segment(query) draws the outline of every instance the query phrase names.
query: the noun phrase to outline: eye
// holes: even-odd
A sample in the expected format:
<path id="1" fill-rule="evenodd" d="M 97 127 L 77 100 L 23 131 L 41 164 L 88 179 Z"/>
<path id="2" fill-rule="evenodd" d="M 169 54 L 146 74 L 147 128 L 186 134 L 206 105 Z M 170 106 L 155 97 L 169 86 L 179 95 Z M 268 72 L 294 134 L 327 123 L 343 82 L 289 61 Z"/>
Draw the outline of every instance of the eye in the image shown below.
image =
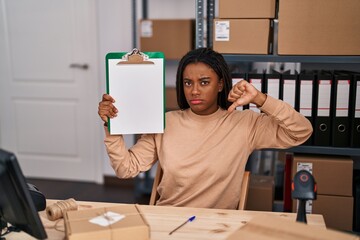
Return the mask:
<path id="1" fill-rule="evenodd" d="M 201 82 L 201 86 L 202 84 L 204 86 L 209 84 L 209 81 L 207 80 L 202 80 Z"/>
<path id="2" fill-rule="evenodd" d="M 183 84 L 184 82 L 184 86 L 191 86 L 191 81 L 188 80 L 184 80 Z"/>

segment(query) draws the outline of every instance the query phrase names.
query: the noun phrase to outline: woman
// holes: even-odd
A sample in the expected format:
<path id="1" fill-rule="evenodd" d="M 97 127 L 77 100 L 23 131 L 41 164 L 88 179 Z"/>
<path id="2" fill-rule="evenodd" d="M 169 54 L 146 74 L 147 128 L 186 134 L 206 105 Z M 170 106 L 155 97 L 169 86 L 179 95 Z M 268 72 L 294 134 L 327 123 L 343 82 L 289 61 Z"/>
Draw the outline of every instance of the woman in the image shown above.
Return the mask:
<path id="1" fill-rule="evenodd" d="M 122 136 L 110 135 L 106 127 L 105 144 L 113 167 L 118 177 L 123 178 L 135 177 L 141 172 L 149 170 L 158 160 L 163 170 L 163 176 L 158 188 L 160 196 L 157 205 L 236 209 L 239 200 L 241 182 L 247 160 L 250 154 L 256 149 L 269 148 L 289 148 L 305 142 L 312 133 L 312 127 L 309 121 L 286 103 L 263 94 L 246 81 L 241 81 L 231 88 L 232 84 L 229 69 L 222 55 L 210 49 L 202 48 L 188 52 L 180 61 L 176 80 L 177 100 L 181 110 L 166 112 L 166 127 L 163 134 L 144 134 L 133 147 L 127 150 Z M 99 104 L 99 115 L 106 124 L 108 118 L 117 117 L 117 110 L 113 104 L 114 100 L 111 96 L 104 94 L 102 100 Z M 234 111 L 237 106 L 245 105 L 251 103 L 256 104 L 262 111 L 261 115 L 250 110 L 240 111 Z"/>

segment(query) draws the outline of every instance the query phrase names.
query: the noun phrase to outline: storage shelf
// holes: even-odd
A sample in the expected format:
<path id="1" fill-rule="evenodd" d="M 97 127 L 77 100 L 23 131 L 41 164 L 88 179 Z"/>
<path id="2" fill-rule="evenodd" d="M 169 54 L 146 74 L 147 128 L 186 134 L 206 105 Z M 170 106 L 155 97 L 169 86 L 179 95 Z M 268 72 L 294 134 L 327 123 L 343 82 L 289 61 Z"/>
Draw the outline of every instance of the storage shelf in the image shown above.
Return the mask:
<path id="1" fill-rule="evenodd" d="M 311 146 L 298 146 L 296 147 L 290 148 L 286 150 L 292 152 L 297 153 L 301 153 L 320 154 L 334 155 L 353 156 L 360 156 L 360 148 L 347 148 L 331 147 Z"/>
<path id="2" fill-rule="evenodd" d="M 313 63 L 360 63 L 360 56 L 310 56 L 290 55 L 286 55 L 288 56 L 282 55 L 252 55 L 232 54 L 222 54 L 227 62 L 238 62 L 242 61 L 251 62 L 290 62 Z"/>

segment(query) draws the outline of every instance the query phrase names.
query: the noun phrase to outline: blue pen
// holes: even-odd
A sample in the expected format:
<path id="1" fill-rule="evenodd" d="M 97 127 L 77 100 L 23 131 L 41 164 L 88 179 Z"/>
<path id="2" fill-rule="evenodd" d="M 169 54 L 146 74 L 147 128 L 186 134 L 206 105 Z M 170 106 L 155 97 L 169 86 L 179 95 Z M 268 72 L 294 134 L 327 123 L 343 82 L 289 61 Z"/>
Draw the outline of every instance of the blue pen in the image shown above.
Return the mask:
<path id="1" fill-rule="evenodd" d="M 168 234 L 170 235 L 185 225 L 186 223 L 191 222 L 197 217 L 193 216 L 192 216 L 179 226 L 177 227 Z"/>

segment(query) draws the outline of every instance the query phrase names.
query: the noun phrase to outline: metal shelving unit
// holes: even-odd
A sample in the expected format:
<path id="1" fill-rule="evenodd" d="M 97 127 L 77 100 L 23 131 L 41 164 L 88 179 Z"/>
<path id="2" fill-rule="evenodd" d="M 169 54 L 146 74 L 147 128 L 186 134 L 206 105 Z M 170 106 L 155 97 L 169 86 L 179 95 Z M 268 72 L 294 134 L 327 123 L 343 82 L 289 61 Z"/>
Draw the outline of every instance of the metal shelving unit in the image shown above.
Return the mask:
<path id="1" fill-rule="evenodd" d="M 229 54 L 224 54 L 225 60 L 230 63 L 245 62 L 284 62 L 307 63 L 328 63 L 351 64 L 360 64 L 360 56 L 297 56 L 282 56 L 274 54 L 264 55 L 251 55 Z M 215 11 L 214 6 L 214 0 L 206 0 L 206 7 L 204 6 L 204 0 L 196 0 L 196 23 L 204 22 L 204 11 L 205 7 L 207 15 L 205 17 L 207 36 L 206 46 L 212 47 L 212 33 L 214 14 Z M 354 156 L 360 157 L 360 148 L 339 148 L 328 146 L 330 147 L 310 146 L 298 146 L 287 150 L 299 153 L 324 154 Z M 196 48 L 204 47 L 204 41 L 199 41 L 204 38 L 204 29 L 203 25 L 197 23 L 197 28 L 195 32 L 196 36 Z"/>
<path id="2" fill-rule="evenodd" d="M 292 148 L 286 150 L 296 153 L 301 153 L 318 154 L 331 155 L 350 156 L 360 156 L 360 148 L 346 148 L 332 147 L 312 146 L 300 146 Z"/>
<path id="3" fill-rule="evenodd" d="M 360 64 L 360 56 L 290 56 L 268 55 L 250 55 L 228 54 L 224 54 L 225 60 L 230 63 L 243 62 L 289 62 L 312 63 L 351 63 Z M 215 16 L 215 0 L 195 0 L 196 2 L 195 16 L 196 20 L 195 41 L 195 47 L 198 48 L 207 46 L 212 48 L 213 30 L 213 20 Z M 299 146 L 285 150 L 297 153 L 322 154 L 353 156 L 360 157 L 360 148 L 341 148 L 329 147 L 307 146 Z M 135 194 L 151 194 L 152 180 L 148 172 L 143 179 L 136 178 Z M 133 0 L 132 4 L 133 16 L 133 46 L 137 47 L 136 35 L 137 31 L 137 17 L 136 13 L 137 5 L 137 0 Z M 148 0 L 142 0 L 142 18 L 146 19 L 148 16 Z M 205 33 L 206 35 L 206 41 L 205 38 Z"/>

